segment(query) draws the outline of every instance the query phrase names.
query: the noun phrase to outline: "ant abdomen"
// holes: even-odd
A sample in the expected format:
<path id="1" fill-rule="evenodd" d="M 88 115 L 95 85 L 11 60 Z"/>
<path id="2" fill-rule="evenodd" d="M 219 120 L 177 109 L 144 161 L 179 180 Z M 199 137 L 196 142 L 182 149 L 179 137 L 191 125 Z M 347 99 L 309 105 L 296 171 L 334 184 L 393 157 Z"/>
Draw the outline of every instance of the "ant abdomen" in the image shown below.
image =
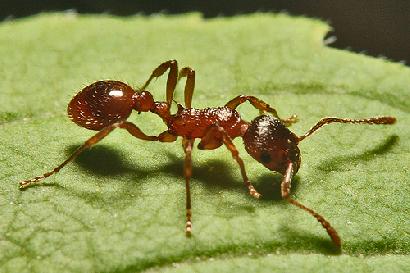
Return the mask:
<path id="1" fill-rule="evenodd" d="M 132 97 L 135 92 L 129 85 L 119 81 L 98 81 L 81 90 L 70 102 L 67 109 L 69 118 L 80 126 L 93 130 L 100 130 L 109 125 L 121 120 L 125 120 L 130 115 L 134 105 Z"/>
<path id="2" fill-rule="evenodd" d="M 250 123 L 246 132 L 243 136 L 246 151 L 255 159 L 261 163 L 270 170 L 285 174 L 289 162 L 294 163 L 294 173 L 296 173 L 300 165 L 300 152 L 297 146 L 298 141 L 298 137 L 287 128 L 279 119 L 272 116 L 263 115 L 256 118 Z"/>

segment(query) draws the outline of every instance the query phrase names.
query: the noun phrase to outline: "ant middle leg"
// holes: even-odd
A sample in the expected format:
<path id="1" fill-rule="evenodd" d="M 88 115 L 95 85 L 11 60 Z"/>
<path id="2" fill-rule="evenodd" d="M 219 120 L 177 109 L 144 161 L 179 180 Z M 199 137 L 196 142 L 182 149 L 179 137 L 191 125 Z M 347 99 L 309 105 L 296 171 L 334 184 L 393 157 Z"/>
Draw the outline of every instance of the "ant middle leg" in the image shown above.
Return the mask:
<path id="1" fill-rule="evenodd" d="M 158 141 L 160 137 L 156 136 L 149 136 L 144 133 L 134 124 L 130 122 L 125 121 L 118 124 L 118 126 L 119 128 L 126 129 L 131 135 L 142 140 L 151 141 Z"/>
<path id="2" fill-rule="evenodd" d="M 298 137 L 299 142 L 311 135 L 317 130 L 323 126 L 332 123 L 343 123 L 364 124 L 372 124 L 370 125 L 379 124 L 393 124 L 396 122 L 396 118 L 388 116 L 383 116 L 385 117 L 377 117 L 362 119 L 355 119 L 343 118 L 329 117 L 323 118 L 316 124 L 307 132 L 303 135 Z"/>
<path id="3" fill-rule="evenodd" d="M 149 136 L 144 134 L 137 126 L 130 122 L 125 121 L 121 121 L 112 124 L 104 128 L 86 141 L 78 148 L 62 163 L 56 167 L 52 170 L 41 175 L 28 180 L 24 180 L 20 182 L 20 189 L 26 188 L 52 175 L 57 173 L 66 165 L 72 161 L 77 157 L 83 152 L 99 142 L 116 128 L 122 128 L 127 130 L 133 136 L 143 140 L 151 141 L 155 141 L 160 140 L 161 136 Z"/>
<path id="4" fill-rule="evenodd" d="M 191 106 L 192 98 L 195 86 L 195 70 L 194 70 L 189 67 L 185 67 L 180 70 L 178 77 L 178 82 L 182 77 L 186 77 L 186 81 L 185 85 L 184 94 L 185 107 L 187 108 L 191 108 Z"/>
<path id="5" fill-rule="evenodd" d="M 271 114 L 275 117 L 281 120 L 287 127 L 294 123 L 298 122 L 296 114 L 291 116 L 291 117 L 285 119 L 281 119 L 278 115 L 277 111 L 273 108 L 267 103 L 262 100 L 257 98 L 253 96 L 239 95 L 227 103 L 225 106 L 232 109 L 236 109 L 239 105 L 244 103 L 244 102 L 248 101 L 257 109 L 258 109 L 261 115 L 265 112 L 267 112 Z"/>
<path id="6" fill-rule="evenodd" d="M 291 181 L 293 174 L 293 163 L 289 163 L 281 184 L 281 194 L 283 199 L 292 204 L 304 210 L 317 219 L 317 220 L 323 227 L 325 229 L 335 245 L 339 247 L 341 246 L 341 240 L 337 232 L 325 218 L 313 210 L 309 208 L 295 200 L 290 197 Z"/>
<path id="7" fill-rule="evenodd" d="M 238 151 L 231 138 L 225 131 L 222 127 L 215 125 L 210 127 L 209 127 L 205 135 L 201 140 L 198 146 L 198 149 L 205 149 L 210 150 L 215 149 L 224 144 L 231 153 L 233 157 L 238 164 L 240 168 L 244 184 L 248 189 L 251 196 L 258 199 L 262 195 L 258 193 L 250 181 L 247 175 L 244 163 L 240 156 Z"/>
<path id="8" fill-rule="evenodd" d="M 185 153 L 184 170 L 184 174 L 186 183 L 186 225 L 185 229 L 186 233 L 186 236 L 191 236 L 192 228 L 192 217 L 191 198 L 190 183 L 190 179 L 192 175 L 192 159 L 191 157 L 194 140 L 192 139 L 183 138 L 182 143 L 183 148 Z"/>
<path id="9" fill-rule="evenodd" d="M 142 140 L 150 141 L 171 142 L 175 142 L 177 138 L 178 137 L 166 131 L 165 131 L 161 133 L 157 136 L 149 136 L 144 133 L 134 124 L 126 121 L 119 124 L 118 127 L 125 129 L 133 136 Z"/>
<path id="10" fill-rule="evenodd" d="M 178 78 L 178 68 L 177 61 L 175 60 L 169 60 L 159 65 L 152 73 L 149 78 L 145 83 L 140 89 L 141 90 L 145 90 L 145 88 L 149 85 L 153 78 L 157 78 L 161 76 L 169 69 L 167 82 L 166 89 L 166 100 L 169 106 L 170 105 L 171 105 L 173 97 L 173 94 L 177 84 Z"/>

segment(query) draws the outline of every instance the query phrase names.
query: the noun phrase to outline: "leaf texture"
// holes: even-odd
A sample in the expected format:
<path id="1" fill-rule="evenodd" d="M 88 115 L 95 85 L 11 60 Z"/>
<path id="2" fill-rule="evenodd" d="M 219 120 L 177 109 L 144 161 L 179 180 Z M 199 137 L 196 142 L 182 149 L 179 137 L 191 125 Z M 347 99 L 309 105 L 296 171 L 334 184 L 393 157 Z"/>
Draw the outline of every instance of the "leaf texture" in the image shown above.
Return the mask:
<path id="1" fill-rule="evenodd" d="M 257 272 L 274 272 L 385 271 L 404 272 L 409 269 L 410 236 L 409 173 L 410 151 L 410 70 L 403 65 L 340 50 L 330 49 L 323 45 L 323 38 L 330 27 L 320 21 L 281 14 L 257 14 L 230 18 L 202 19 L 199 14 L 124 18 L 59 14 L 44 14 L 25 19 L 0 23 L 0 160 L 1 164 L 0 203 L 0 272 L 133 272 L 146 270 L 160 272 L 246 272 L 251 267 Z M 118 129 L 56 175 L 46 179 L 42 185 L 19 191 L 18 182 L 52 169 L 93 133 L 74 124 L 66 117 L 66 107 L 72 96 L 86 85 L 101 79 L 121 80 L 135 87 L 141 86 L 158 63 L 177 58 L 180 67 L 189 66 L 196 70 L 197 79 L 193 105 L 198 108 L 222 105 L 238 94 L 254 95 L 266 101 L 284 117 L 296 113 L 300 120 L 291 130 L 301 135 L 325 115 L 356 118 L 389 115 L 397 117 L 398 121 L 394 126 L 329 125 L 301 144 L 302 166 L 293 183 L 292 196 L 326 217 L 338 231 L 343 241 L 342 255 L 337 255 L 323 228 L 308 214 L 280 200 L 280 176 L 270 172 L 246 154 L 240 139 L 235 140 L 251 179 L 264 198 L 258 201 L 251 198 L 242 184 L 239 169 L 224 146 L 212 152 L 194 150 L 192 187 L 193 205 L 193 237 L 187 239 L 184 234 L 185 202 L 185 185 L 182 173 L 183 153 L 180 143 L 149 143 L 138 140 Z M 160 119 L 150 114 L 133 115 L 129 118 L 150 135 L 167 129 Z M 165 76 L 148 87 L 157 100 L 165 100 Z M 250 106 L 243 105 L 238 110 L 249 121 L 259 113 Z M 183 88 L 179 86 L 175 100 L 183 102 Z"/>

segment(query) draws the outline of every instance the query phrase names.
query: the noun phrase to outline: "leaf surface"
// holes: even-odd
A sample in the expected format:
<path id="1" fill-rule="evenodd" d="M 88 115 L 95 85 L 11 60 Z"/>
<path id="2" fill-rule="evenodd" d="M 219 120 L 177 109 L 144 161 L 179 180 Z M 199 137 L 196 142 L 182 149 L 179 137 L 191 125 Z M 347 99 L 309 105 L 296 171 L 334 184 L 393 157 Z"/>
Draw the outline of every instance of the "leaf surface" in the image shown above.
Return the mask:
<path id="1" fill-rule="evenodd" d="M 150 271 L 189 272 L 244 271 L 251 267 L 261 272 L 284 271 L 299 272 L 381 270 L 385 268 L 398 272 L 409 268 L 409 240 L 410 84 L 410 70 L 403 65 L 325 47 L 322 40 L 329 28 L 323 23 L 312 19 L 266 14 L 204 20 L 197 14 L 170 16 L 116 18 L 108 16 L 81 16 L 58 14 L 43 14 L 26 19 L 0 23 L 0 157 L 1 167 L 0 200 L 0 272 L 121 272 Z M 264 199 L 259 201 L 252 199 L 242 184 L 239 169 L 226 149 L 193 152 L 193 237 L 188 239 L 184 235 L 185 201 L 185 185 L 182 173 L 183 153 L 180 143 L 149 143 L 138 140 L 118 129 L 56 175 L 47 179 L 42 185 L 19 191 L 18 182 L 52 169 L 94 133 L 74 125 L 66 116 L 66 105 L 74 94 L 88 84 L 101 79 L 117 79 L 136 87 L 141 86 L 158 63 L 177 58 L 180 67 L 189 66 L 196 70 L 197 79 L 193 105 L 198 108 L 222 105 L 235 96 L 245 94 L 257 96 L 276 108 L 282 117 L 297 113 L 300 119 L 291 129 L 301 135 L 325 115 L 356 118 L 390 114 L 399 120 L 394 126 L 329 125 L 301 144 L 302 166 L 293 182 L 292 193 L 294 198 L 319 212 L 337 229 L 343 240 L 342 255 L 337 255 L 323 228 L 308 214 L 280 200 L 280 176 L 273 174 L 246 154 L 240 139 L 234 140 L 246 165 L 249 176 Z M 150 114 L 132 115 L 130 119 L 150 135 L 167 129 L 160 119 Z M 160 78 L 149 87 L 157 100 L 165 100 L 165 79 Z M 259 113 L 246 103 L 238 109 L 245 119 L 250 120 Z M 183 87 L 177 89 L 176 100 L 182 102 Z"/>

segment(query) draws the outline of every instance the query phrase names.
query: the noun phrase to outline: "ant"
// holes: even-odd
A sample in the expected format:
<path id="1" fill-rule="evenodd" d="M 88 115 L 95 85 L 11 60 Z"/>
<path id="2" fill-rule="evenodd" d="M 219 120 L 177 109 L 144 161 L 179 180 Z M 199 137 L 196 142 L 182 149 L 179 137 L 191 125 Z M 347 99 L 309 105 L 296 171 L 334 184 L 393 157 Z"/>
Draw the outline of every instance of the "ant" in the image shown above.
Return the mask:
<path id="1" fill-rule="evenodd" d="M 100 141 L 116 128 L 123 128 L 136 138 L 148 141 L 173 142 L 182 136 L 182 146 L 185 154 L 184 169 L 186 188 L 186 222 L 185 229 L 187 237 L 191 235 L 192 227 L 192 220 L 190 182 L 192 171 L 191 154 L 195 139 L 199 138 L 198 150 L 212 150 L 224 145 L 228 149 L 239 166 L 244 184 L 252 197 L 257 198 L 261 196 L 256 190 L 248 178 L 244 164 L 232 140 L 237 137 L 242 137 L 246 150 L 251 156 L 270 170 L 282 174 L 281 193 L 283 199 L 307 212 L 319 221 L 337 247 L 341 247 L 341 240 L 337 232 L 325 218 L 316 212 L 290 197 L 291 182 L 292 178 L 297 172 L 301 164 L 300 151 L 297 145 L 323 126 L 332 123 L 373 124 L 395 124 L 396 118 L 388 116 L 357 119 L 330 117 L 323 118 L 303 135 L 298 136 L 286 128 L 297 121 L 295 114 L 285 120 L 279 117 L 276 110 L 272 108 L 265 102 L 253 96 L 239 95 L 221 107 L 200 109 L 192 108 L 191 103 L 195 85 L 195 71 L 188 66 L 178 70 L 177 60 L 170 60 L 161 64 L 155 69 L 142 87 L 137 91 L 123 82 L 110 80 L 98 81 L 82 89 L 70 102 L 67 109 L 69 118 L 78 125 L 98 132 L 90 138 L 62 163 L 51 171 L 31 179 L 20 182 L 20 190 L 30 186 L 60 171 L 65 165 L 73 160 L 84 151 Z M 140 112 L 150 112 L 159 116 L 165 123 L 168 129 L 156 136 L 148 136 L 135 125 L 127 120 L 133 110 Z M 166 102 L 155 101 L 151 93 L 145 90 L 153 79 L 161 76 L 168 71 L 168 77 L 166 87 Z M 178 82 L 182 78 L 186 78 L 184 93 L 185 108 L 179 103 L 176 114 L 170 112 L 174 91 Z M 260 111 L 260 115 L 250 122 L 243 120 L 235 109 L 241 104 L 248 102 Z"/>

